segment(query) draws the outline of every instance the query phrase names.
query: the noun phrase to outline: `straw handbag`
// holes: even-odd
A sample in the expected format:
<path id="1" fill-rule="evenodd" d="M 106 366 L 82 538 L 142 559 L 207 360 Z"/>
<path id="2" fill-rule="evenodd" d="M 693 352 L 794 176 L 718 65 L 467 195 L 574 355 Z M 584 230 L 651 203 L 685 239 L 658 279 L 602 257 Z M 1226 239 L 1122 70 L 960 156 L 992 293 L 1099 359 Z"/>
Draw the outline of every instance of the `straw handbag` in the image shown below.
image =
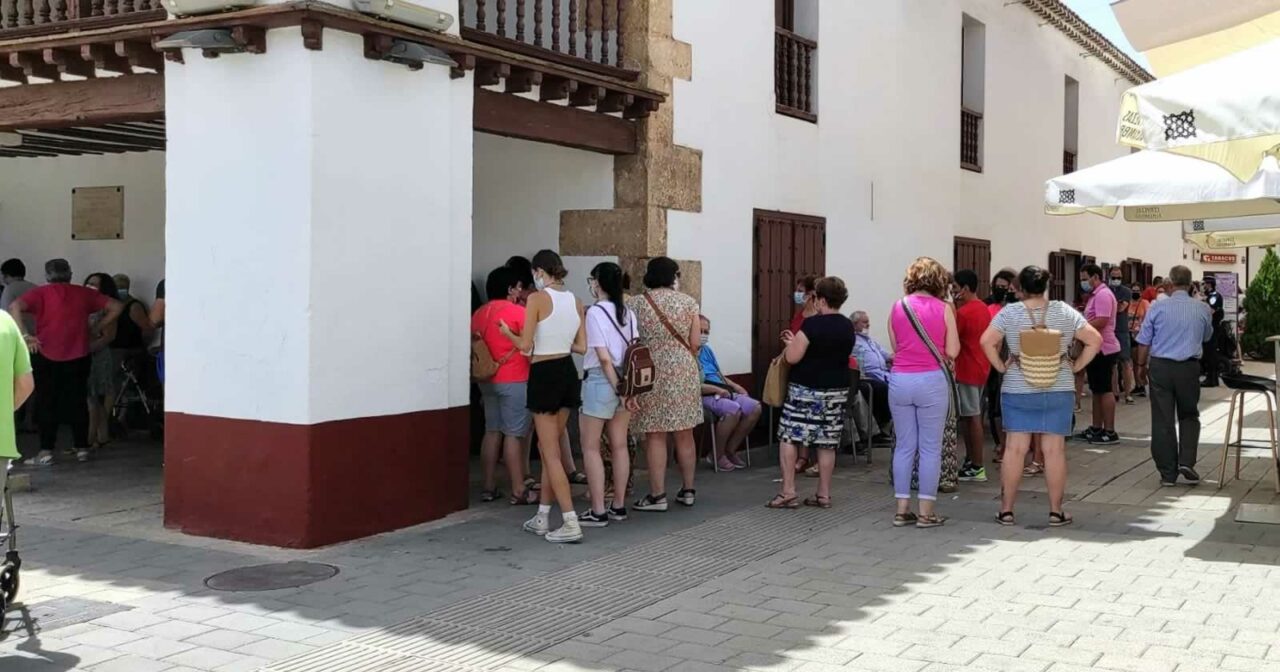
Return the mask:
<path id="1" fill-rule="evenodd" d="M 1057 382 L 1065 360 L 1061 351 L 1061 331 L 1047 328 L 1045 321 L 1050 304 L 1045 307 L 1038 323 L 1029 307 L 1025 307 L 1032 322 L 1030 329 L 1020 331 L 1020 352 L 1018 356 L 1018 365 L 1022 372 L 1024 380 L 1032 387 L 1042 389 L 1050 388 Z"/>

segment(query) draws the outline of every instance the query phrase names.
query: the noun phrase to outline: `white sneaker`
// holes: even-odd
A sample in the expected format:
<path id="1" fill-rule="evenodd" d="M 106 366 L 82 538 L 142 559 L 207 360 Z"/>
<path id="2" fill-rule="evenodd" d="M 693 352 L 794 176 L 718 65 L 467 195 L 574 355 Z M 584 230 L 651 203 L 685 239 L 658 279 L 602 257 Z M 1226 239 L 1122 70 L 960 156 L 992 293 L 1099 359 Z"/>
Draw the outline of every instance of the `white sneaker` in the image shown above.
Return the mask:
<path id="1" fill-rule="evenodd" d="M 523 530 L 530 533 L 540 536 L 545 536 L 550 531 L 548 517 L 541 515 L 536 515 L 523 524 Z"/>
<path id="2" fill-rule="evenodd" d="M 551 543 L 576 543 L 581 541 L 584 536 L 581 528 L 578 522 L 574 521 L 564 522 L 561 528 L 545 534 L 545 540 Z"/>

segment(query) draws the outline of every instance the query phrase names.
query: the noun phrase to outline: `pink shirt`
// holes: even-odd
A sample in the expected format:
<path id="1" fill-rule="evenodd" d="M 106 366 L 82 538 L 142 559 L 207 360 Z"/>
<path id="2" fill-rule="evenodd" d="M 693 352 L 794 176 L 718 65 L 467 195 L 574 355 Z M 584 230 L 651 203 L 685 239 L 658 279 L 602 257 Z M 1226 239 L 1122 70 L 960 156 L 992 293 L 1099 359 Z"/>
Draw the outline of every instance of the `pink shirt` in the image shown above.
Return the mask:
<path id="1" fill-rule="evenodd" d="M 891 372 L 914 373 L 935 371 L 941 368 L 937 360 L 928 347 L 917 335 L 900 302 L 892 308 L 890 325 L 895 339 L 896 347 Z M 946 305 L 942 300 L 932 297 L 916 295 L 910 295 L 904 298 L 910 302 L 913 311 L 938 350 L 945 358 L 946 326 L 945 317 Z"/>
<path id="2" fill-rule="evenodd" d="M 1089 321 L 1099 318 L 1107 318 L 1107 324 L 1099 330 L 1102 336 L 1101 353 L 1105 355 L 1116 354 L 1122 349 L 1115 332 L 1117 309 L 1117 301 L 1112 290 L 1104 285 L 1100 285 L 1090 294 L 1085 311 L 1085 318 Z"/>

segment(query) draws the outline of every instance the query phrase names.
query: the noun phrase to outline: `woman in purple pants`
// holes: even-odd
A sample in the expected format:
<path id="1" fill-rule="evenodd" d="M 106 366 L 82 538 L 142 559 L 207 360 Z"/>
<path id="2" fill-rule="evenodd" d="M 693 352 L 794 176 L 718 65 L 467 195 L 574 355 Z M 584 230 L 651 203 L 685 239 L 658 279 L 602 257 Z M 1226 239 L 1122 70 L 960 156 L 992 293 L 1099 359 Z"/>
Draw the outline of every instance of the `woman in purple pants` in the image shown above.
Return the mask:
<path id="1" fill-rule="evenodd" d="M 895 353 L 889 383 L 889 401 L 897 440 L 893 456 L 893 484 L 898 507 L 893 523 L 896 527 L 912 525 L 922 528 L 938 527 L 946 521 L 934 511 L 941 471 L 943 434 L 951 400 L 950 381 L 943 362 L 955 359 L 960 350 L 954 307 L 943 299 L 950 285 L 950 273 L 936 260 L 921 256 L 908 267 L 903 285 L 906 296 L 890 312 L 889 337 Z M 918 461 L 919 515 L 912 512 L 910 504 L 912 472 Z"/>

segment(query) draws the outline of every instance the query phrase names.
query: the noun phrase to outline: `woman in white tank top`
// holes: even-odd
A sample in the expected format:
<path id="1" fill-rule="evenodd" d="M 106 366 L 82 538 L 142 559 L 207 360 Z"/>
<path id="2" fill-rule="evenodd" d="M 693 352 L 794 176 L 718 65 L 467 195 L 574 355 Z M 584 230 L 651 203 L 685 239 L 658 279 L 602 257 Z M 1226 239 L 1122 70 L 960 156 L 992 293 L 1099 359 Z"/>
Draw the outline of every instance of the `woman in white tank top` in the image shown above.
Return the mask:
<path id="1" fill-rule="evenodd" d="M 505 322 L 499 321 L 500 329 L 520 351 L 532 354 L 527 393 L 527 406 L 533 415 L 542 467 L 541 500 L 537 514 L 523 525 L 524 529 L 554 543 L 579 542 L 583 536 L 573 506 L 569 480 L 560 454 L 560 438 L 565 430 L 570 410 L 581 405 L 581 384 L 571 353 L 585 354 L 586 346 L 582 304 L 563 286 L 567 273 L 559 255 L 551 250 L 537 252 L 532 261 L 534 279 L 538 291 L 528 297 L 526 309 L 526 328 L 522 334 L 514 334 Z M 550 531 L 549 515 L 553 497 L 560 507 L 564 521 L 562 528 Z"/>

